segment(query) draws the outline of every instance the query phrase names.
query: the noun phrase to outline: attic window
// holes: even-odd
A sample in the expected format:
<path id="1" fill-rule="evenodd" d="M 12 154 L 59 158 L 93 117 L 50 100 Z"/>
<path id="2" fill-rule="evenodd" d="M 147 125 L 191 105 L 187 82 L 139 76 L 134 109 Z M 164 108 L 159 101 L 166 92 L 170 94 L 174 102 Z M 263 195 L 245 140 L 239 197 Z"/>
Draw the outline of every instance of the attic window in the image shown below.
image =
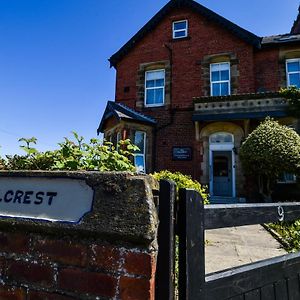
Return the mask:
<path id="1" fill-rule="evenodd" d="M 188 21 L 186 20 L 180 20 L 182 21 L 177 21 L 173 22 L 173 39 L 175 39 L 184 38 L 188 36 Z"/>

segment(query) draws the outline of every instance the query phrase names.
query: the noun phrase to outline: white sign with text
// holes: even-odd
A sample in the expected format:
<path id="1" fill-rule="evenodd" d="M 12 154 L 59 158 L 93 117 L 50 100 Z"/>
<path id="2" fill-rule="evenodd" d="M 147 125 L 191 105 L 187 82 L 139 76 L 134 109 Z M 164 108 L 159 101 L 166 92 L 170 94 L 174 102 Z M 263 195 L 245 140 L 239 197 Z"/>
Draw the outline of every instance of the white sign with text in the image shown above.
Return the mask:
<path id="1" fill-rule="evenodd" d="M 64 178 L 49 178 L 27 177 L 0 177 L 0 217 L 28 218 L 32 219 L 43 220 L 58 222 L 68 222 L 77 223 L 88 212 L 92 210 L 94 192 L 92 188 L 86 184 L 84 180 Z"/>

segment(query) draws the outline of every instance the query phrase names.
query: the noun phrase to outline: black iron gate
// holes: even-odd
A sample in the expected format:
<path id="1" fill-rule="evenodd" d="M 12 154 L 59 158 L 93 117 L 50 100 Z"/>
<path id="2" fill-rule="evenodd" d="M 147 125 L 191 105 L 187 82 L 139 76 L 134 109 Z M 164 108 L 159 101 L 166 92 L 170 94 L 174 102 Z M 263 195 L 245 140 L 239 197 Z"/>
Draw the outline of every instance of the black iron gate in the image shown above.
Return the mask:
<path id="1" fill-rule="evenodd" d="M 204 205 L 201 196 L 193 190 L 180 190 L 179 195 L 179 205 L 177 211 L 176 226 L 174 222 L 176 209 L 174 203 L 176 198 L 174 185 L 166 181 L 161 182 L 160 201 L 159 251 L 157 277 L 157 300 L 170 300 L 175 299 L 174 290 L 175 239 L 174 232 L 179 236 L 179 287 L 179 300 L 300 300 L 300 253 L 290 254 L 210 274 L 205 274 L 205 230 L 220 228 L 269 223 L 280 221 L 289 221 L 300 219 L 300 203 L 245 204 L 229 205 Z"/>

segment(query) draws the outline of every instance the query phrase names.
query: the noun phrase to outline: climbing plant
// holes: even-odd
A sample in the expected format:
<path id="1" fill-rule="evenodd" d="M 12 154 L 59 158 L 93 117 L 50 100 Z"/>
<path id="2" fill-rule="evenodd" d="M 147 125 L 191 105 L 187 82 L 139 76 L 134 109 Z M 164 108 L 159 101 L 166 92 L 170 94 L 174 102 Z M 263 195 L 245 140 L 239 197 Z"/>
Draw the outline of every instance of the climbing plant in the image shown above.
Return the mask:
<path id="1" fill-rule="evenodd" d="M 280 93 L 280 95 L 286 99 L 289 105 L 288 108 L 289 113 L 293 116 L 297 117 L 298 119 L 300 116 L 300 89 L 294 86 L 293 86 L 286 88 L 282 88 L 279 93 Z"/>

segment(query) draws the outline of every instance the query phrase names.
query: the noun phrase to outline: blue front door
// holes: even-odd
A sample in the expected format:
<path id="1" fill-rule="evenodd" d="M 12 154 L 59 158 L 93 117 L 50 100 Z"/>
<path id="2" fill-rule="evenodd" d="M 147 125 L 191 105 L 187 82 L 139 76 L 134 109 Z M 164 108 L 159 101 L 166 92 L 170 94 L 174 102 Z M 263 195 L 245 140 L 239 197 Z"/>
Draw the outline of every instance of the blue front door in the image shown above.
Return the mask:
<path id="1" fill-rule="evenodd" d="M 213 151 L 213 162 L 212 166 L 213 170 L 212 169 L 213 177 L 213 196 L 229 197 L 233 197 L 232 190 L 232 152 L 230 151 Z"/>

